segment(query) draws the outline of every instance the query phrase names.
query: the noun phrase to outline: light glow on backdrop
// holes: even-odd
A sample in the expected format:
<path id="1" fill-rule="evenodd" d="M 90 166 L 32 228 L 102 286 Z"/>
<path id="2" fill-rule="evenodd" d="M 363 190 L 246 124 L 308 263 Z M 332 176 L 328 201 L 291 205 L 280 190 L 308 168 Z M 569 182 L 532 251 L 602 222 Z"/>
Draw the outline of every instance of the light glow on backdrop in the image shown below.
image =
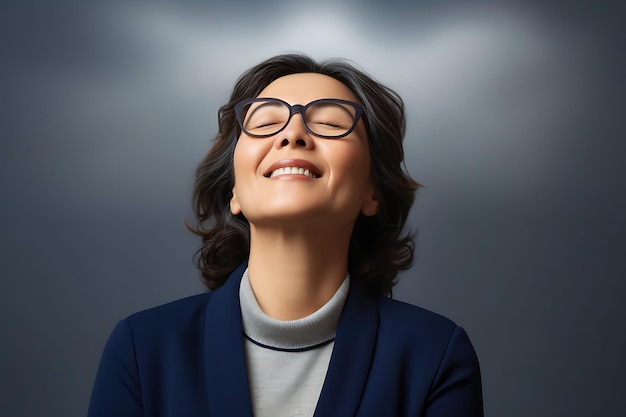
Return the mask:
<path id="1" fill-rule="evenodd" d="M 417 15 L 412 25 L 395 27 L 367 10 L 355 13 L 353 2 L 333 6 L 332 14 L 319 5 L 297 2 L 287 8 L 273 6 L 240 15 L 236 9 L 188 9 L 166 4 L 132 4 L 102 7 L 93 13 L 95 31 L 103 37 L 103 52 L 116 58 L 114 70 L 94 70 L 94 65 L 75 60 L 45 77 L 45 89 L 56 88 L 63 90 L 70 116 L 91 126 L 105 122 L 94 141 L 108 140 L 95 159 L 76 160 L 74 169 L 88 168 L 101 180 L 104 191 L 113 183 L 138 181 L 137 187 L 150 188 L 146 183 L 156 176 L 161 184 L 173 182 L 152 169 L 134 171 L 132 156 L 142 147 L 186 164 L 198 159 L 216 128 L 216 109 L 225 102 L 238 73 L 274 54 L 297 51 L 319 58 L 346 57 L 399 92 L 406 101 L 408 114 L 407 163 L 410 171 L 430 186 L 430 174 L 443 164 L 453 167 L 446 176 L 439 174 L 437 180 L 450 182 L 446 186 L 470 186 L 472 182 L 491 184 L 501 190 L 528 191 L 547 178 L 547 169 L 553 169 L 560 144 L 553 129 L 560 129 L 558 121 L 579 117 L 576 100 L 587 96 L 586 86 L 579 83 L 591 61 L 583 43 L 575 42 L 576 50 L 571 47 L 574 34 L 521 8 L 451 8 Z M 186 110 L 197 115 L 199 102 L 205 117 L 185 117 L 185 126 L 177 126 L 177 141 L 163 134 L 161 114 L 167 111 L 175 124 Z M 160 193 L 156 190 L 146 197 L 160 199 Z M 561 68 L 569 62 L 570 70 L 564 74 Z M 159 132 L 148 131 L 151 125 Z"/>

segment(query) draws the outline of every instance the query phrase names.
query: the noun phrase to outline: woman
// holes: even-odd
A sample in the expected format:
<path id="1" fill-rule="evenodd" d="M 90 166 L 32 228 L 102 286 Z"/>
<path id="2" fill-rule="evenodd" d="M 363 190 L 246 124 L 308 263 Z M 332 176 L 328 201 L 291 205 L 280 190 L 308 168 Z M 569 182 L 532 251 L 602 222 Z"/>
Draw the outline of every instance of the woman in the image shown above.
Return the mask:
<path id="1" fill-rule="evenodd" d="M 482 397 L 478 360 L 464 331 L 449 320 L 428 311 L 389 298 L 398 271 L 409 267 L 413 259 L 413 236 L 402 231 L 418 185 L 403 170 L 404 107 L 400 96 L 342 60 L 318 63 L 303 55 L 282 55 L 267 60 L 245 72 L 237 82 L 229 102 L 219 111 L 219 132 L 213 147 L 198 169 L 194 198 L 199 227 L 195 231 L 204 241 L 197 258 L 205 283 L 212 291 L 132 315 L 118 324 L 105 347 L 88 412 L 90 416 L 399 416 L 482 416 Z"/>

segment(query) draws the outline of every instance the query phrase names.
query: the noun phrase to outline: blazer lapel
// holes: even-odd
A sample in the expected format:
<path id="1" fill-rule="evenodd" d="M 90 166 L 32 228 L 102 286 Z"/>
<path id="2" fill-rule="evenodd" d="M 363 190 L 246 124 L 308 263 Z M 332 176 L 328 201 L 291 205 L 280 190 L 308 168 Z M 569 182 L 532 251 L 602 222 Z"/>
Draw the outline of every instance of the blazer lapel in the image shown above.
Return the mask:
<path id="1" fill-rule="evenodd" d="M 378 327 L 378 313 L 375 299 L 367 293 L 358 281 L 355 279 L 350 282 L 350 290 L 339 322 L 332 354 L 326 377 L 315 412 L 314 417 L 348 417 L 356 414 L 368 377 L 370 366 L 374 352 Z"/>
<path id="2" fill-rule="evenodd" d="M 207 386 L 207 392 L 209 415 L 213 417 L 228 416 L 252 417 L 252 411 L 245 357 L 242 322 L 239 299 L 239 284 L 247 263 L 243 263 L 233 272 L 223 286 L 214 291 L 207 304 L 206 313 L 205 342 L 205 375 Z"/>

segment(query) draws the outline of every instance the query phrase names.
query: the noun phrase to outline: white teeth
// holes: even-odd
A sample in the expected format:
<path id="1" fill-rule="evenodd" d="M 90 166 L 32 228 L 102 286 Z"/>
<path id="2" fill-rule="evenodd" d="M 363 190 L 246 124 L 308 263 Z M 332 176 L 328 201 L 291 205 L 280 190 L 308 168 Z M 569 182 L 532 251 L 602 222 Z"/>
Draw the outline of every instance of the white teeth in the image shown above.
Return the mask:
<path id="1" fill-rule="evenodd" d="M 279 168 L 275 170 L 271 173 L 270 178 L 281 175 L 289 174 L 294 175 L 302 175 L 306 176 L 310 178 L 316 178 L 317 176 L 313 174 L 307 169 L 299 167 L 287 167 L 283 168 Z"/>

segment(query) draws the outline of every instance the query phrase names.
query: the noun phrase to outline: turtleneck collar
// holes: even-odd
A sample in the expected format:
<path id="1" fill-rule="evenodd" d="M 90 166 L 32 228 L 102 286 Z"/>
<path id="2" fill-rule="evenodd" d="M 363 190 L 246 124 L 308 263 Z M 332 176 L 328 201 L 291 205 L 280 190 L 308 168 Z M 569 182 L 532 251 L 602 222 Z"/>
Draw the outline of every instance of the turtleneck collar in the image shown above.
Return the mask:
<path id="1" fill-rule="evenodd" d="M 349 285 L 349 275 L 347 275 L 333 297 L 322 307 L 310 315 L 300 319 L 288 321 L 276 320 L 266 315 L 260 308 L 252 290 L 246 269 L 241 280 L 239 294 L 243 323 L 244 334 L 254 343 L 271 349 L 292 351 L 307 350 L 330 342 L 334 339 L 339 318 L 348 293 Z"/>

